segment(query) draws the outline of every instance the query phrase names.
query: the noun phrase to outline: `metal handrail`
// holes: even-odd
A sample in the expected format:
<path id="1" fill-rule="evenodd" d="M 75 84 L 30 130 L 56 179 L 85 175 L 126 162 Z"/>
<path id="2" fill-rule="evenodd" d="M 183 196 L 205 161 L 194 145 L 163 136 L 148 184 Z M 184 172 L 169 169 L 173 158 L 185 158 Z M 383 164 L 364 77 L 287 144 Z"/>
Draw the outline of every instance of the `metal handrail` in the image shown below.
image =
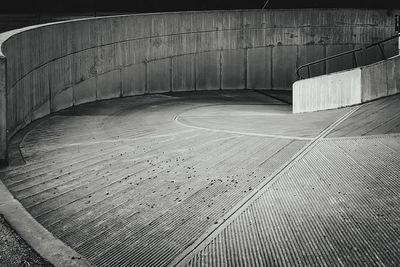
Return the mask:
<path id="1" fill-rule="evenodd" d="M 310 78 L 310 66 L 333 59 L 339 57 L 350 54 L 353 54 L 353 67 L 358 67 L 357 59 L 355 53 L 376 46 L 378 46 L 383 60 L 387 59 L 387 58 L 381 45 L 383 43 L 396 38 L 400 37 L 400 34 L 397 34 L 382 40 L 363 47 L 340 53 L 330 56 L 326 57 L 322 59 L 311 62 L 304 64 L 297 68 L 296 73 L 298 77 L 298 79 L 303 79 L 305 78 L 300 75 L 300 70 L 304 68 L 307 68 L 308 78 Z M 326 73 L 326 67 L 325 69 L 325 75 Z"/>

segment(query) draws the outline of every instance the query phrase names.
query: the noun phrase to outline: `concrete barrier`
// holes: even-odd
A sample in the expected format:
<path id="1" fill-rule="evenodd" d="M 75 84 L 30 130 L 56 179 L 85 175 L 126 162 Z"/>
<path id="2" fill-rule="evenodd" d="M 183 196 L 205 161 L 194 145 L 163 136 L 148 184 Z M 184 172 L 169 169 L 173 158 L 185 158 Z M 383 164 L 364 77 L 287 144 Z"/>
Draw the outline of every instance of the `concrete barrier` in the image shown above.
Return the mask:
<path id="1" fill-rule="evenodd" d="M 361 69 L 357 68 L 352 70 L 334 73 L 303 80 L 295 82 L 293 85 L 293 113 L 316 111 L 348 106 L 361 103 Z"/>
<path id="2" fill-rule="evenodd" d="M 400 55 L 389 59 L 385 61 L 375 63 L 361 68 L 362 72 L 362 81 L 361 79 L 362 87 L 362 101 L 365 102 L 382 97 L 400 93 Z"/>
<path id="3" fill-rule="evenodd" d="M 97 100 L 159 92 L 194 90 L 260 88 L 290 89 L 296 78 L 295 69 L 303 60 L 325 55 L 344 45 L 352 47 L 364 45 L 391 35 L 393 30 L 393 15 L 383 10 L 328 9 L 324 10 L 305 9 L 301 10 L 256 10 L 185 12 L 115 16 L 76 20 L 29 27 L 0 34 L 0 160 L 6 161 L 7 142 L 15 133 L 33 120 L 67 107 Z M 384 48 L 390 52 L 397 53 L 397 46 Z M 328 66 L 321 66 L 314 70 L 317 74 Z M 328 67 L 335 68 L 333 63 Z"/>
<path id="4" fill-rule="evenodd" d="M 7 151 L 7 122 L 6 124 L 7 118 L 6 114 L 7 110 L 7 104 L 6 81 L 6 61 L 5 57 L 0 57 L 0 166 L 6 164 L 8 154 Z"/>
<path id="5" fill-rule="evenodd" d="M 358 104 L 394 94 L 400 93 L 400 56 L 396 56 L 389 59 L 365 66 L 349 70 L 298 81 L 293 84 L 293 112 L 296 113 L 308 112 L 339 108 Z"/>

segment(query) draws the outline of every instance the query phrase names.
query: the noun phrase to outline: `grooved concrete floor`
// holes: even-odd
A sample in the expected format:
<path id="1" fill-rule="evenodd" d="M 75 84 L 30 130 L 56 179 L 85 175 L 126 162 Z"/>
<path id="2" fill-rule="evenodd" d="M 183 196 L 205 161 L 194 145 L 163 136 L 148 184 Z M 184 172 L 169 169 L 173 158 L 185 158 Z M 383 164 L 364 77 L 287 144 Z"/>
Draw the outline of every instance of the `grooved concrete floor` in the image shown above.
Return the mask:
<path id="1" fill-rule="evenodd" d="M 330 137 L 361 136 L 370 135 L 387 134 L 400 133 L 400 95 L 396 95 L 390 97 L 384 98 L 365 104 L 348 119 L 336 128 L 329 136 Z"/>
<path id="2" fill-rule="evenodd" d="M 300 266 L 362 265 L 395 266 L 399 263 L 397 196 L 400 160 L 398 135 L 343 138 L 349 132 L 359 135 L 363 128 L 377 121 L 363 114 L 369 113 L 381 118 L 380 125 L 394 124 L 398 120 L 397 111 L 398 96 L 373 102 L 360 108 L 323 138 L 314 139 L 326 128 L 353 109 L 349 108 L 308 114 L 291 114 L 291 107 L 278 100 L 253 91 L 211 91 L 147 96 L 105 101 L 71 108 L 38 121 L 14 138 L 11 151 L 13 165 L 1 171 L 1 179 L 15 196 L 37 220 L 56 236 L 98 266 L 164 266 L 168 264 L 223 266 L 259 265 Z M 278 172 L 300 152 L 296 159 L 285 171 Z M 18 145 L 25 163 L 18 161 Z M 235 207 L 243 202 L 247 205 L 235 212 Z M 398 131 L 395 126 L 381 133 Z M 377 126 L 372 133 L 389 127 Z M 230 214 L 229 223 L 221 219 Z"/>
<path id="3" fill-rule="evenodd" d="M 400 187 L 399 177 L 400 169 L 400 137 L 381 137 L 360 139 L 326 140 L 321 141 L 306 155 L 297 162 L 290 170 L 283 174 L 229 224 L 225 226 L 211 241 L 205 242 L 195 255 L 188 259 L 186 266 L 400 266 L 400 220 L 399 215 L 400 199 L 398 194 Z"/>

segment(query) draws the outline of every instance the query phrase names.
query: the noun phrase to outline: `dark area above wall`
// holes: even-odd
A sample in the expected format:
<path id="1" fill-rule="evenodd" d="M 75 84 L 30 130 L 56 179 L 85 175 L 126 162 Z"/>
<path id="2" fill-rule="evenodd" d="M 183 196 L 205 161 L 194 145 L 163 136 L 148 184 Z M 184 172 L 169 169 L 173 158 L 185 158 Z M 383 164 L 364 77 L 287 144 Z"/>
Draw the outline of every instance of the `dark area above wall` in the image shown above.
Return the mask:
<path id="1" fill-rule="evenodd" d="M 24 0 L 22 1 L 4 1 L 1 5 L 0 13 L 31 13 L 54 12 L 59 12 L 63 13 L 68 12 L 119 12 L 128 13 L 151 12 L 179 11 L 198 10 L 216 10 L 239 9 L 261 9 L 267 0 L 239 1 L 217 0 L 190 1 L 184 0 L 171 0 L 167 1 L 161 0 L 133 1 L 128 1 L 118 0 L 110 1 L 100 0 L 102 1 L 90 0 L 85 1 L 77 0 L 64 1 L 44 0 Z M 274 9 L 301 8 L 370 8 L 391 9 L 400 7 L 400 1 L 384 1 L 366 0 L 362 1 L 358 0 L 327 0 L 323 1 L 317 0 L 305 0 L 301 1 L 283 0 L 269 0 L 266 8 Z"/>

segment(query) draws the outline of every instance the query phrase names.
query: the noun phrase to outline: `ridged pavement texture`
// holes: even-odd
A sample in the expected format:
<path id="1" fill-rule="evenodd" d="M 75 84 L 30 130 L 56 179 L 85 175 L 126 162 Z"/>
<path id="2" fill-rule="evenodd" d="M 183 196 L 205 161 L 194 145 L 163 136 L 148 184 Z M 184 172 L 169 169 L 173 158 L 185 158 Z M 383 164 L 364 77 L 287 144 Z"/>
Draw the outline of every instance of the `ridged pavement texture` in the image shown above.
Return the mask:
<path id="1" fill-rule="evenodd" d="M 399 215 L 400 199 L 398 194 L 400 187 L 399 177 L 400 169 L 400 138 L 391 138 L 383 137 L 358 140 L 349 140 L 322 141 L 288 171 L 284 174 L 231 223 L 224 228 L 214 239 L 205 246 L 188 262 L 186 266 L 400 266 L 400 242 Z"/>
<path id="2" fill-rule="evenodd" d="M 175 259 L 182 258 L 179 264 L 198 266 L 335 266 L 363 265 L 368 266 L 399 266 L 399 226 L 398 206 L 400 143 L 398 135 L 378 131 L 370 137 L 342 137 L 333 130 L 327 138 L 320 140 L 286 171 L 274 176 L 276 172 L 326 128 L 354 108 L 350 108 L 309 114 L 291 114 L 291 107 L 275 99 L 256 92 L 217 91 L 148 96 L 106 101 L 71 108 L 36 122 L 14 139 L 11 154 L 16 155 L 19 147 L 25 163 L 17 166 L 18 160 L 12 159 L 15 164 L 0 172 L 1 179 L 15 196 L 36 219 L 57 237 L 98 266 L 166 266 Z M 398 96 L 364 105 L 338 126 L 342 126 L 349 120 L 360 121 L 359 112 L 373 108 L 393 124 L 398 121 L 398 117 L 386 115 L 396 111 L 396 105 L 381 104 L 388 101 L 399 102 Z M 270 178 L 273 184 L 264 188 L 260 195 L 247 201 L 247 208 L 233 214 L 234 218 L 229 224 L 219 224 L 219 220 Z M 189 255 L 185 251 L 208 231 L 214 239 L 202 241 Z M 389 133 L 397 132 L 394 126 Z"/>
<path id="3" fill-rule="evenodd" d="M 329 136 L 330 137 L 360 136 L 371 135 L 387 134 L 400 133 L 400 98 L 399 94 L 394 96 L 380 99 L 366 104 L 358 110 L 352 116 L 337 127 L 335 129 Z"/>
<path id="4" fill-rule="evenodd" d="M 398 114 L 400 97 L 396 96 L 367 104 L 356 111 L 350 117 L 335 128 L 329 136 L 367 135 L 363 136 L 322 139 L 293 165 L 286 171 L 279 174 L 270 186 L 265 188 L 258 196 L 249 200 L 246 208 L 233 214 L 234 219 L 219 228 L 207 239 L 189 253 L 184 254 L 178 265 L 185 266 L 400 266 L 400 196 L 400 142 L 399 127 L 400 119 Z"/>

